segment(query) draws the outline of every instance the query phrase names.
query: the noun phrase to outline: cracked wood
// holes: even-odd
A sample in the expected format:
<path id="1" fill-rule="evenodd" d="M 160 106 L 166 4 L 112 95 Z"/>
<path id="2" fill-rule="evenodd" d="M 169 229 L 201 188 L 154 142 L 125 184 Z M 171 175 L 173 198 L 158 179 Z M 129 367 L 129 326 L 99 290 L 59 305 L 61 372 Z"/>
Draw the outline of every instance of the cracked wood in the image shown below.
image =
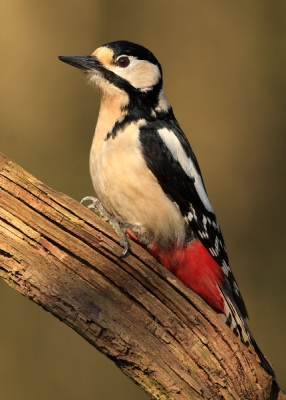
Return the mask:
<path id="1" fill-rule="evenodd" d="M 0 154 L 0 276 L 15 289 L 50 312 L 85 338 L 88 342 L 114 361 L 121 370 L 143 388 L 153 399 L 176 399 L 180 400 L 195 399 L 286 399 L 284 395 L 260 366 L 252 349 L 244 346 L 201 299 L 185 287 L 171 274 L 135 243 L 131 243 L 131 254 L 125 259 L 118 259 L 121 249 L 116 236 L 108 224 L 74 200 L 47 187 L 4 156 Z"/>

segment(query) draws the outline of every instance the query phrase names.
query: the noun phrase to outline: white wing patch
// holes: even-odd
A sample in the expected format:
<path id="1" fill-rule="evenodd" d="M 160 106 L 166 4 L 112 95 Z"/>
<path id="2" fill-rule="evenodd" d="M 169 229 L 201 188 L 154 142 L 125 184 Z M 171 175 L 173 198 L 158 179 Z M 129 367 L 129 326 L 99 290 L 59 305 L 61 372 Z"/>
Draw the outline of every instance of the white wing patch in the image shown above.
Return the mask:
<path id="1" fill-rule="evenodd" d="M 174 159 L 178 161 L 187 175 L 193 179 L 194 179 L 194 184 L 197 192 L 206 209 L 214 214 L 214 211 L 204 188 L 201 177 L 191 159 L 187 155 L 184 150 L 179 140 L 174 133 L 166 128 L 163 128 L 158 130 L 159 135 L 170 151 L 174 158 Z"/>

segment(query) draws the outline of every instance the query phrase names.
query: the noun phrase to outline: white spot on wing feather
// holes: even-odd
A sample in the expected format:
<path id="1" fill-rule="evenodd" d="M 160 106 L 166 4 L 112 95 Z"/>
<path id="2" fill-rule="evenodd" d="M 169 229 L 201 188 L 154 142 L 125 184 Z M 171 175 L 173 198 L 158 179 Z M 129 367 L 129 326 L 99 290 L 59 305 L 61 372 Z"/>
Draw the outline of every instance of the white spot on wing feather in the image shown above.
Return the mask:
<path id="1" fill-rule="evenodd" d="M 231 271 L 229 266 L 228 265 L 224 259 L 222 263 L 222 268 L 223 270 L 226 275 L 227 277 L 230 272 Z"/>
<path id="2" fill-rule="evenodd" d="M 213 213 L 214 212 L 203 185 L 201 177 L 196 168 L 192 160 L 188 157 L 183 148 L 179 140 L 173 132 L 165 128 L 163 128 L 158 130 L 159 135 L 166 145 L 172 154 L 175 160 L 179 162 L 186 173 L 190 177 L 194 179 L 194 184 L 197 192 L 200 198 L 207 210 Z"/>

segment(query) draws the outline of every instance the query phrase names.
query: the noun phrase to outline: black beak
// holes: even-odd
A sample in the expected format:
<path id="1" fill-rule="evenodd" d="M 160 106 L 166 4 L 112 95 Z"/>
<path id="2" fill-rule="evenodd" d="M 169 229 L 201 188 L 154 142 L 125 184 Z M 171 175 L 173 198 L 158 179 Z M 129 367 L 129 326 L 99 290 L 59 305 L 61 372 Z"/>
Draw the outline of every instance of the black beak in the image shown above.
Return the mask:
<path id="1" fill-rule="evenodd" d="M 60 60 L 77 68 L 84 70 L 89 70 L 100 69 L 101 64 L 95 56 L 59 56 Z"/>

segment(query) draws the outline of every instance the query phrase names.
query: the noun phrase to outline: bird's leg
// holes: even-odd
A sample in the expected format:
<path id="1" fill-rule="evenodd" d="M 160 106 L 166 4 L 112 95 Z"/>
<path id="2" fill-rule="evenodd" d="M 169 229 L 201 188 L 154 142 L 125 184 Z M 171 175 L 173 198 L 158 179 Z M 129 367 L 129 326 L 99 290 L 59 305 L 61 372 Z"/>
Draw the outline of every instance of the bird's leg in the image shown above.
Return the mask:
<path id="1" fill-rule="evenodd" d="M 129 249 L 129 244 L 126 235 L 117 219 L 109 214 L 105 209 L 99 199 L 96 198 L 91 196 L 86 196 L 81 200 L 81 204 L 85 201 L 91 201 L 91 204 L 88 205 L 87 208 L 91 209 L 111 225 L 119 237 L 120 239 L 120 245 L 124 248 L 123 253 L 118 258 L 122 258 L 126 257 Z"/>

